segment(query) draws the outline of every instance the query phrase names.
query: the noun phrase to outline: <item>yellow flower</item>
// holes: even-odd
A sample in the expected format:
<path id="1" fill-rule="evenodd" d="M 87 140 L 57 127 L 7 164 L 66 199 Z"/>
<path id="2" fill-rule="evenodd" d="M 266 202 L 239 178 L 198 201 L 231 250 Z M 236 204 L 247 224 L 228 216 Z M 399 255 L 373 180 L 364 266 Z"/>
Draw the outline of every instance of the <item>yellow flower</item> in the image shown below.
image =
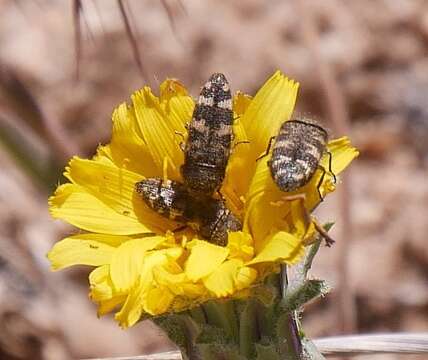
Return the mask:
<path id="1" fill-rule="evenodd" d="M 100 146 L 95 156 L 90 160 L 73 157 L 64 174 L 70 182 L 59 186 L 49 201 L 51 215 L 85 231 L 57 242 L 48 255 L 54 271 L 79 264 L 95 266 L 89 277 L 91 299 L 99 305 L 99 316 L 116 310 L 116 318 L 124 328 L 135 324 L 140 318 L 189 308 L 209 299 L 235 296 L 239 296 L 262 279 L 265 273 L 281 262 L 293 264 L 302 256 L 309 229 L 299 202 L 282 201 L 285 195 L 273 184 L 267 164 L 269 156 L 256 160 L 265 151 L 270 138 L 276 134 L 282 122 L 291 117 L 296 99 L 298 84 L 288 79 L 278 71 L 263 86 L 253 98 L 238 92 L 234 98 L 234 109 L 236 120 L 234 124 L 235 143 L 247 141 L 234 147 L 221 191 L 230 210 L 244 222 L 243 231 L 229 233 L 228 246 L 221 247 L 200 239 L 191 229 L 181 236 L 171 232 L 179 225 L 152 211 L 134 192 L 135 183 L 145 178 L 160 177 L 181 181 L 180 168 L 184 158 L 180 146 L 181 139 L 177 132 L 186 134 L 185 124 L 192 118 L 194 101 L 178 81 L 168 79 L 161 84 L 159 97 L 155 96 L 148 87 L 134 93 L 131 105 L 121 104 L 113 113 L 112 139 L 108 145 Z M 345 137 L 330 142 L 327 146 L 333 157 L 332 170 L 337 176 L 358 154 Z M 318 170 L 309 183 L 295 192 L 305 194 L 307 207 L 310 211 L 320 202 L 317 185 L 322 172 Z M 326 173 L 320 191 L 324 196 L 335 189 L 331 174 Z M 327 168 L 327 157 L 321 163 Z"/>

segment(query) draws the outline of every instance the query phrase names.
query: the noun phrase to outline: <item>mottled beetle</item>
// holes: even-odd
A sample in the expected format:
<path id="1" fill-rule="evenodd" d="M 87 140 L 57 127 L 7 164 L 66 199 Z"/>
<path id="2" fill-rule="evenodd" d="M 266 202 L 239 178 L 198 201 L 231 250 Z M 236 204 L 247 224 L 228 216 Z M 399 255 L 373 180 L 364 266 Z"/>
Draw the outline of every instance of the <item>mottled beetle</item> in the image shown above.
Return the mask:
<path id="1" fill-rule="evenodd" d="M 150 208 L 157 212 L 161 215 L 172 220 L 186 224 L 191 222 L 199 225 L 199 233 L 201 237 L 217 245 L 224 246 L 227 244 L 228 230 L 234 231 L 238 231 L 242 229 L 242 223 L 226 207 L 222 200 L 211 198 L 205 198 L 201 200 L 192 196 L 184 185 L 178 182 L 169 180 L 165 181 L 159 178 L 149 178 L 136 183 L 135 187 L 136 191 Z"/>
<path id="2" fill-rule="evenodd" d="M 310 119 L 293 119 L 283 123 L 276 137 L 270 139 L 267 153 L 269 152 L 273 139 L 275 139 L 273 146 L 272 155 L 268 163 L 273 180 L 282 191 L 287 192 L 291 192 L 303 186 L 308 183 L 318 168 L 322 168 L 323 172 L 317 186 L 318 191 L 321 199 L 322 197 L 319 189 L 323 181 L 326 171 L 319 163 L 324 153 L 329 154 L 329 171 L 333 176 L 335 182 L 336 178 L 331 169 L 331 154 L 327 150 L 328 134 L 326 130 L 315 121 Z"/>
<path id="3" fill-rule="evenodd" d="M 161 215 L 172 220 L 183 223 L 186 223 L 195 218 L 198 211 L 199 210 L 196 202 L 192 199 L 185 186 L 178 182 L 170 180 L 163 181 L 161 178 L 149 178 L 144 180 L 140 181 L 135 184 L 135 191 L 144 201 L 149 207 Z"/>
<path id="4" fill-rule="evenodd" d="M 227 208 L 222 200 L 210 199 L 212 201 L 204 202 L 202 211 L 201 211 L 199 232 L 202 237 L 207 239 L 211 242 L 220 246 L 227 246 L 228 231 L 238 231 L 242 230 L 242 225 L 239 219 Z"/>
<path id="5" fill-rule="evenodd" d="M 194 110 L 191 122 L 188 125 L 188 136 L 184 150 L 184 163 L 181 168 L 184 184 L 192 195 L 198 197 L 203 197 L 210 196 L 214 193 L 219 190 L 225 176 L 225 171 L 231 151 L 231 147 L 233 139 L 233 134 L 232 127 L 233 123 L 232 96 L 228 82 L 223 74 L 219 73 L 214 73 L 202 88 L 199 98 Z"/>
<path id="6" fill-rule="evenodd" d="M 271 157 L 268 163 L 273 180 L 280 189 L 285 192 L 291 192 L 307 184 L 319 167 L 323 171 L 317 185 L 317 190 L 321 200 L 323 200 L 320 190 L 326 171 L 319 163 L 324 153 L 328 154 L 329 158 L 329 171 L 332 175 L 336 183 L 336 177 L 331 168 L 331 153 L 327 151 L 328 134 L 326 130 L 314 120 L 308 119 L 293 119 L 283 123 L 277 136 L 270 139 L 267 151 L 262 157 L 268 154 L 272 145 L 272 141 L 275 139 Z M 334 241 L 317 221 L 311 218 L 309 213 L 305 206 L 305 194 L 296 194 L 298 195 L 287 196 L 283 199 L 289 201 L 300 201 L 305 213 L 306 219 L 306 223 L 312 222 L 317 230 L 326 241 L 327 246 L 331 246 Z"/>

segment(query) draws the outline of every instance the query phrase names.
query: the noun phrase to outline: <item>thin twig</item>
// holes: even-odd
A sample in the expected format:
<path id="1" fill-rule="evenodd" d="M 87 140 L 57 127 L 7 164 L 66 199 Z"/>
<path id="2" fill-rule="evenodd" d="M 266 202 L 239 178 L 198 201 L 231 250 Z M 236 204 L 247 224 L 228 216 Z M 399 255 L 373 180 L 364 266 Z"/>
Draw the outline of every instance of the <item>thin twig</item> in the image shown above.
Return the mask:
<path id="1" fill-rule="evenodd" d="M 76 143 L 72 142 L 60 122 L 54 120 L 47 112 L 37 99 L 35 95 L 25 83 L 21 81 L 15 70 L 5 65 L 0 64 L 0 91 L 6 98 L 5 105 L 23 121 L 29 126 L 42 138 L 51 146 L 57 157 L 61 162 L 65 162 L 72 156 L 80 153 L 80 149 Z"/>
<path id="2" fill-rule="evenodd" d="M 85 359 L 88 360 L 179 360 L 183 359 L 179 351 L 168 351 L 170 352 L 165 352 L 147 355 L 142 355 L 126 357 L 107 358 Z"/>
<path id="3" fill-rule="evenodd" d="M 417 354 L 428 353 L 428 333 L 399 333 L 395 334 L 385 334 L 365 335 L 351 336 L 331 337 L 312 341 L 322 353 L 326 355 L 343 356 L 386 353 L 395 354 L 403 353 L 410 354 Z"/>
<path id="4" fill-rule="evenodd" d="M 311 8 L 309 4 L 306 0 L 299 0 L 298 5 L 299 16 L 302 26 L 302 34 L 307 47 L 311 51 L 326 101 L 326 107 L 336 133 L 341 134 L 349 134 L 349 118 L 346 103 L 332 67 L 322 58 L 319 46 L 319 38 L 318 31 L 311 12 Z M 337 268 L 338 278 L 337 287 L 338 297 L 336 301 L 338 318 L 337 322 L 339 331 L 343 333 L 350 333 L 356 331 L 356 309 L 352 290 L 349 285 L 349 275 L 348 262 L 352 237 L 351 211 L 350 207 L 351 197 L 350 189 L 351 185 L 350 180 L 349 171 L 342 176 L 343 182 L 339 189 L 340 199 L 339 197 L 342 226 L 342 230 L 339 237 L 341 241 L 337 241 L 338 253 Z"/>
<path id="5" fill-rule="evenodd" d="M 83 7 L 82 3 L 80 8 L 81 18 L 85 26 L 86 30 L 85 34 L 87 34 L 87 39 L 91 41 L 94 45 L 95 41 L 95 35 L 91 29 L 91 28 L 87 15 L 87 13 Z"/>
<path id="6" fill-rule="evenodd" d="M 92 0 L 92 1 L 99 24 L 103 35 L 105 36 L 107 32 L 105 28 L 101 14 L 101 12 L 97 1 L 96 0 Z"/>
<path id="7" fill-rule="evenodd" d="M 365 335 L 345 336 L 323 338 L 312 340 L 320 352 L 327 356 L 347 356 L 385 354 L 428 354 L 428 333 L 397 333 L 395 334 L 383 334 Z M 175 360 L 182 359 L 179 351 L 171 351 L 158 354 L 113 358 L 100 358 L 96 360 Z"/>
<path id="8" fill-rule="evenodd" d="M 73 9 L 72 10 L 73 17 L 74 33 L 75 55 L 75 81 L 77 82 L 79 79 L 80 71 L 81 49 L 81 27 L 80 18 L 82 5 L 80 0 L 73 0 L 72 5 Z"/>
<path id="9" fill-rule="evenodd" d="M 164 9 L 167 14 L 171 28 L 173 28 L 172 29 L 174 33 L 176 28 L 175 24 L 175 20 L 173 12 L 173 10 L 170 5 L 166 0 L 161 0 L 161 3 Z"/>
<path id="10" fill-rule="evenodd" d="M 161 3 L 166 13 L 167 14 L 171 29 L 173 33 L 173 34 L 179 42 L 181 42 L 180 38 L 178 36 L 177 25 L 175 20 L 177 15 L 177 11 L 174 10 L 178 7 L 177 6 L 174 8 L 169 4 L 167 0 L 161 0 Z M 179 1 L 176 1 L 176 2 L 184 14 L 188 15 L 187 14 L 183 4 Z"/>
<path id="11" fill-rule="evenodd" d="M 186 8 L 183 2 L 181 1 L 183 0 L 177 0 L 177 3 L 183 14 L 188 15 L 187 9 Z"/>
<path id="12" fill-rule="evenodd" d="M 123 0 L 118 0 L 118 3 L 120 11 L 126 30 L 127 35 L 130 42 L 134 57 L 141 75 L 144 81 L 147 78 L 141 61 L 141 57 L 139 49 L 135 35 L 133 31 L 126 12 L 123 2 Z"/>

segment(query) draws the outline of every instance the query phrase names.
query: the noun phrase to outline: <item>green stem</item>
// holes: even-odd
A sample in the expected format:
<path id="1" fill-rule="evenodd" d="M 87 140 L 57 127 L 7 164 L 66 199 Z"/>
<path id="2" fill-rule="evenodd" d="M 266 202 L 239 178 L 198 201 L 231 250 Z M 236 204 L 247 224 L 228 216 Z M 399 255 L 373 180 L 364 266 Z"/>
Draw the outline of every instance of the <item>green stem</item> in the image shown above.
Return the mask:
<path id="1" fill-rule="evenodd" d="M 288 312 L 281 316 L 282 322 L 280 318 L 278 321 L 278 336 L 280 344 L 279 345 L 280 349 L 282 349 L 282 353 L 287 355 L 286 359 L 295 360 L 302 360 L 302 346 L 300 338 L 296 320 L 294 317 L 294 312 Z M 283 302 L 287 298 L 288 286 L 287 266 L 283 263 L 281 266 L 281 278 L 280 276 L 281 284 L 280 283 L 282 299 Z M 280 339 L 285 339 L 285 342 L 284 342 Z"/>
<path id="2" fill-rule="evenodd" d="M 202 310 L 200 306 L 199 306 L 189 310 L 188 312 L 191 318 L 199 324 L 205 324 L 207 319 L 205 318 L 205 314 L 203 310 Z"/>
<path id="3" fill-rule="evenodd" d="M 292 313 L 284 313 L 278 320 L 277 337 L 278 335 L 278 344 L 280 352 L 283 357 L 288 360 L 302 360 L 302 347 L 295 318 Z"/>

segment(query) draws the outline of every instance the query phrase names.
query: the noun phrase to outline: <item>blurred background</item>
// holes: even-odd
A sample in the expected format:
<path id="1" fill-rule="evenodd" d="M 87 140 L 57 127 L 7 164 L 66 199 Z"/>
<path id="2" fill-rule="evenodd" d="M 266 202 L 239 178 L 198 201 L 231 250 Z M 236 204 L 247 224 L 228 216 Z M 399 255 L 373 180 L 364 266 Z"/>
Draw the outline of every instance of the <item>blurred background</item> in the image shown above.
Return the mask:
<path id="1" fill-rule="evenodd" d="M 428 173 L 428 4 L 425 0 L 295 1 L 165 0 L 161 1 L 71 0 L 0 1 L 0 359 L 61 359 L 91 357 L 128 356 L 164 350 L 172 347 L 153 324 L 145 322 L 123 332 L 110 317 L 97 320 L 95 307 L 88 298 L 87 268 L 82 267 L 51 274 L 45 254 L 55 242 L 74 230 L 70 227 L 49 217 L 46 199 L 60 181 L 64 166 L 73 153 L 87 158 L 93 155 L 98 144 L 109 142 L 112 109 L 145 84 L 155 87 L 166 77 L 179 78 L 194 95 L 212 72 L 225 72 L 233 88 L 254 95 L 261 84 L 277 69 L 301 83 L 296 112 L 321 119 L 335 137 L 349 135 L 362 154 L 341 179 L 339 190 L 322 205 L 318 214 L 321 221 L 336 220 L 332 235 L 338 242 L 331 248 L 322 248 L 311 274 L 328 280 L 334 289 L 329 296 L 308 306 L 304 315 L 304 330 L 311 337 L 356 333 L 411 331 L 428 331 Z M 381 359 L 398 359 L 390 354 Z"/>

